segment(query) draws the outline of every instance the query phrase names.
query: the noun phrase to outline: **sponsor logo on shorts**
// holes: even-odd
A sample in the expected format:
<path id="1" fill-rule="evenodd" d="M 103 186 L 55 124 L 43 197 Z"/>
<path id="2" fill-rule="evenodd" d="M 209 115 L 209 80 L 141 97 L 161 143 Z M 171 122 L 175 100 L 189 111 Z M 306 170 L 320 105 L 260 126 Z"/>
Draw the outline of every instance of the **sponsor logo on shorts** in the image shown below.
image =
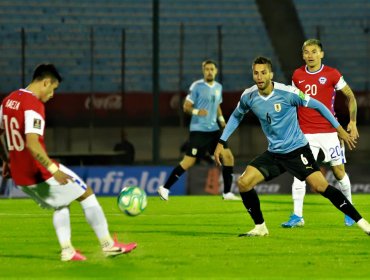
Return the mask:
<path id="1" fill-rule="evenodd" d="M 197 155 L 197 151 L 199 151 L 195 148 L 193 148 L 191 152 L 191 153 L 193 156 Z"/>

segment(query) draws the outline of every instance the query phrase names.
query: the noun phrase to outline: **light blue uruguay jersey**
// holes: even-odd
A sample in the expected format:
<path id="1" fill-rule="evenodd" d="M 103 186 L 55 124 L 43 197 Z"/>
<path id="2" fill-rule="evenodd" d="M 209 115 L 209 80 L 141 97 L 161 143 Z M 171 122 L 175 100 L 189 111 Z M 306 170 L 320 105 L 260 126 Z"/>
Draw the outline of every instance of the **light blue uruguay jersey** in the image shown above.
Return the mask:
<path id="1" fill-rule="evenodd" d="M 327 118 L 332 124 L 336 128 L 339 124 L 334 117 L 330 117 L 330 112 L 323 104 L 300 91 L 300 90 L 294 87 L 285 85 L 280 83 L 274 82 L 274 89 L 272 93 L 265 97 L 260 94 L 256 85 L 244 91 L 237 106 L 229 120 L 225 129 L 220 139 L 226 141 L 231 134 L 236 128 L 246 113 L 250 110 L 257 116 L 261 124 L 264 133 L 268 140 L 268 151 L 275 153 L 287 153 L 304 146 L 308 143 L 299 126 L 297 115 L 297 106 L 303 106 L 313 108 L 317 110 Z"/>
<path id="2" fill-rule="evenodd" d="M 190 87 L 189 93 L 185 99 L 193 104 L 194 109 L 206 109 L 209 115 L 205 116 L 192 115 L 190 125 L 190 131 L 195 131 L 210 132 L 215 131 L 220 129 L 217 122 L 217 111 L 218 107 L 222 102 L 222 85 L 215 81 L 212 86 L 205 82 L 204 79 L 195 81 Z"/>

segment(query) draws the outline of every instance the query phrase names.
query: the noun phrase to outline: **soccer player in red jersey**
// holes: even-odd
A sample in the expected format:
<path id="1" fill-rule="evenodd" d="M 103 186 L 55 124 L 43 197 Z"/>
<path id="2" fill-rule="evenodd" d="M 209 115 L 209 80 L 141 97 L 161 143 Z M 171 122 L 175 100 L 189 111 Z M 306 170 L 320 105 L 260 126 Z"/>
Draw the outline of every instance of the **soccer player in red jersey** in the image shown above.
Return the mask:
<path id="1" fill-rule="evenodd" d="M 310 39 L 304 42 L 302 49 L 305 65 L 295 70 L 292 79 L 292 84 L 305 93 L 320 101 L 335 115 L 334 108 L 335 97 L 338 91 L 344 94 L 347 97 L 350 120 L 347 126 L 347 130 L 356 140 L 359 136 L 356 124 L 357 108 L 356 100 L 353 92 L 340 73 L 337 69 L 322 64 L 324 53 L 321 42 L 316 39 Z M 346 162 L 344 151 L 344 145 L 342 145 L 336 131 L 327 120 L 314 110 L 307 108 L 299 107 L 298 113 L 299 124 L 309 143 L 316 160 L 321 149 L 325 157 L 324 162 L 329 163 L 333 173 L 339 184 L 341 190 L 348 200 L 352 203 L 351 190 L 351 186 L 349 178 L 345 171 L 344 163 Z M 288 221 L 281 225 L 288 228 L 304 226 L 303 213 L 303 202 L 306 189 L 306 183 L 294 178 L 292 189 L 292 193 L 294 204 L 294 212 Z M 355 222 L 349 217 L 345 215 L 345 225 L 350 226 Z"/>
<path id="2" fill-rule="evenodd" d="M 87 258 L 77 251 L 76 251 L 71 242 L 71 231 L 69 206 L 72 201 L 76 200 L 80 202 L 87 220 L 97 236 L 101 244 L 103 252 L 106 256 L 112 256 L 127 253 L 137 247 L 136 243 L 124 244 L 112 239 L 108 229 L 108 224 L 102 209 L 93 191 L 74 172 L 63 165 L 54 161 L 48 156 L 44 142 L 45 114 L 44 104 L 53 97 L 54 93 L 62 79 L 54 64 L 41 64 L 34 70 L 32 82 L 24 89 L 20 89 L 11 93 L 4 99 L 0 108 L 0 130 L 1 134 L 5 132 L 9 158 L 5 155 L 4 150 L 0 152 L 3 162 L 3 177 L 11 176 L 16 185 L 20 186 L 24 192 L 34 199 L 41 207 L 54 209 L 53 222 L 61 249 L 61 261 L 83 261 Z M 4 148 L 1 142 L 0 148 Z"/>

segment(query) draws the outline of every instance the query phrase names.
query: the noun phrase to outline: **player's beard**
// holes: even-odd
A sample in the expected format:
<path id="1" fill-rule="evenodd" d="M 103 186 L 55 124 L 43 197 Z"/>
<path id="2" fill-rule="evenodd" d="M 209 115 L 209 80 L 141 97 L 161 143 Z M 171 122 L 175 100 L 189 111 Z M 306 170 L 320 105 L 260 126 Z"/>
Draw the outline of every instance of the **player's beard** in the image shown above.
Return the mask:
<path id="1" fill-rule="evenodd" d="M 214 77 L 210 75 L 206 77 L 206 82 L 208 82 L 209 83 L 214 81 Z"/>

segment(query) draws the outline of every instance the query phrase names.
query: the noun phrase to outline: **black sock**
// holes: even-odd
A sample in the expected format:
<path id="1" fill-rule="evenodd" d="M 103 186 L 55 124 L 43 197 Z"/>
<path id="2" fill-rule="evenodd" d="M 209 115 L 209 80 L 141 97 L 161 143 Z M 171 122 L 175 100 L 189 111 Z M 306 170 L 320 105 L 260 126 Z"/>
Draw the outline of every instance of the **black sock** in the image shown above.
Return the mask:
<path id="1" fill-rule="evenodd" d="M 240 194 L 242 198 L 243 202 L 244 205 L 248 212 L 251 216 L 255 224 L 261 224 L 265 221 L 264 220 L 260 206 L 260 203 L 259 198 L 255 189 L 253 189 L 247 192 L 241 192 Z"/>
<path id="2" fill-rule="evenodd" d="M 321 193 L 322 195 L 330 200 L 334 206 L 345 214 L 350 217 L 356 222 L 358 222 L 362 217 L 354 207 L 344 195 L 343 193 L 334 187 L 330 185 L 329 185 L 325 191 L 325 192 Z"/>
<path id="3" fill-rule="evenodd" d="M 224 184 L 224 188 L 223 193 L 225 194 L 231 191 L 231 189 L 233 178 L 233 166 L 223 166 L 222 171 L 223 178 Z"/>
<path id="4" fill-rule="evenodd" d="M 169 190 L 174 183 L 176 183 L 179 178 L 185 171 L 181 166 L 182 165 L 177 165 L 172 171 L 164 186 L 164 188 L 168 189 Z"/>

